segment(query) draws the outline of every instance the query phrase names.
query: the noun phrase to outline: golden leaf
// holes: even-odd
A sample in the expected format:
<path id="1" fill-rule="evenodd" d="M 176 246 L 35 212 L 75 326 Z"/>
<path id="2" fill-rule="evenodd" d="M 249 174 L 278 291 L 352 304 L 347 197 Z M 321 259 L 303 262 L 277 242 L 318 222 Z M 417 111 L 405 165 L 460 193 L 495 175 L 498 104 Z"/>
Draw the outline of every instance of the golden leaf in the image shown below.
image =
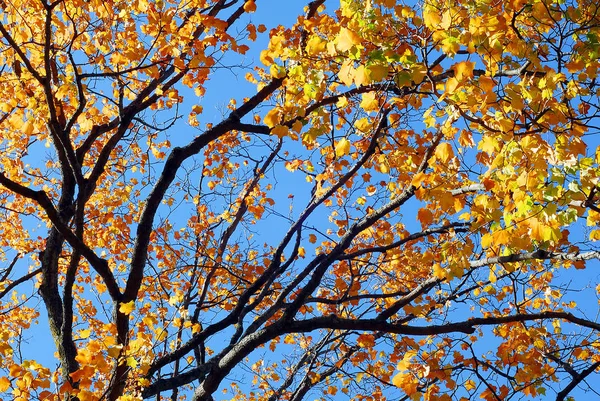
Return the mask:
<path id="1" fill-rule="evenodd" d="M 438 145 L 435 150 L 435 157 L 443 163 L 447 163 L 454 155 L 453 150 L 451 144 L 445 142 Z"/>
<path id="2" fill-rule="evenodd" d="M 135 301 L 132 300 L 132 301 L 126 303 L 122 303 L 119 308 L 119 312 L 124 313 L 122 314 L 128 315 L 132 313 L 135 308 Z"/>
<path id="3" fill-rule="evenodd" d="M 353 62 L 350 60 L 345 60 L 342 65 L 339 72 L 338 73 L 338 77 L 342 83 L 346 86 L 351 86 L 354 81 L 354 73 Z"/>
<path id="4" fill-rule="evenodd" d="M 0 393 L 6 392 L 10 387 L 11 383 L 9 379 L 6 377 L 0 377 Z"/>
<path id="5" fill-rule="evenodd" d="M 285 126 L 281 125 L 277 125 L 271 129 L 271 134 L 275 135 L 279 138 L 283 138 L 289 135 L 289 128 Z"/>
<path id="6" fill-rule="evenodd" d="M 266 125 L 271 128 L 274 127 L 280 123 L 282 113 L 280 109 L 278 108 L 273 108 L 266 114 L 263 120 Z"/>
<path id="7" fill-rule="evenodd" d="M 355 32 L 351 30 L 346 28 L 342 28 L 336 40 L 336 46 L 338 50 L 344 52 L 350 50 L 352 47 L 361 43 L 361 39 L 359 35 Z"/>
<path id="8" fill-rule="evenodd" d="M 335 154 L 338 158 L 348 154 L 350 150 L 351 145 L 347 138 L 342 138 L 336 143 L 335 148 Z"/>

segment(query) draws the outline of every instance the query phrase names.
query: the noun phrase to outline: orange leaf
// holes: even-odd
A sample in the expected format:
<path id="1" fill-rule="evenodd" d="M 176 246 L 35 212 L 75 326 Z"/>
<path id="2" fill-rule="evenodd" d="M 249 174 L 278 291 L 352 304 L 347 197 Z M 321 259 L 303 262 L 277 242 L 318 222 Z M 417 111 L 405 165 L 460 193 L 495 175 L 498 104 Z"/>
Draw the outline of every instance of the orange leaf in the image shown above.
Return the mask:
<path id="1" fill-rule="evenodd" d="M 271 134 L 275 135 L 279 138 L 283 138 L 289 135 L 289 128 L 285 126 L 281 125 L 277 125 L 271 129 Z"/>
<path id="2" fill-rule="evenodd" d="M 273 108 L 265 115 L 264 119 L 264 123 L 269 127 L 274 127 L 280 123 L 281 115 L 281 110 L 277 108 Z"/>
<path id="3" fill-rule="evenodd" d="M 9 379 L 6 377 L 0 377 L 0 393 L 6 392 L 10 387 L 11 383 Z"/>
<path id="4" fill-rule="evenodd" d="M 245 12 L 251 13 L 256 11 L 256 7 L 257 8 L 254 0 L 249 0 L 245 2 L 243 8 Z"/>
<path id="5" fill-rule="evenodd" d="M 461 81 L 472 78 L 475 65 L 475 62 L 463 61 L 454 65 L 453 68 L 457 80 Z"/>

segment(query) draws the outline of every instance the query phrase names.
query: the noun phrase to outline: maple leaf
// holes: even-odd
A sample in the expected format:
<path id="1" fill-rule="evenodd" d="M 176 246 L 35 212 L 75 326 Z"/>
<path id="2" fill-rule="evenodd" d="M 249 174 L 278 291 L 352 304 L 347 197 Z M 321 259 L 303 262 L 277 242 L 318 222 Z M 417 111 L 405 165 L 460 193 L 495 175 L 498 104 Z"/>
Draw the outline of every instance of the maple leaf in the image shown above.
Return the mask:
<path id="1" fill-rule="evenodd" d="M 443 163 L 447 163 L 454 155 L 451 144 L 447 143 L 442 143 L 436 147 L 435 152 L 436 158 L 442 162 Z"/>
<path id="2" fill-rule="evenodd" d="M 131 302 L 123 303 L 119 306 L 119 312 L 124 313 L 122 314 L 128 315 L 132 313 L 135 308 L 135 301 L 129 301 Z"/>
<path id="3" fill-rule="evenodd" d="M 349 140 L 345 138 L 342 138 L 336 143 L 335 148 L 335 154 L 337 158 L 347 155 L 350 151 L 351 144 Z"/>
<path id="4" fill-rule="evenodd" d="M 344 52 L 348 51 L 353 47 L 361 43 L 361 39 L 359 35 L 355 32 L 351 30 L 346 28 L 342 28 L 336 40 L 336 46 L 339 51 Z"/>

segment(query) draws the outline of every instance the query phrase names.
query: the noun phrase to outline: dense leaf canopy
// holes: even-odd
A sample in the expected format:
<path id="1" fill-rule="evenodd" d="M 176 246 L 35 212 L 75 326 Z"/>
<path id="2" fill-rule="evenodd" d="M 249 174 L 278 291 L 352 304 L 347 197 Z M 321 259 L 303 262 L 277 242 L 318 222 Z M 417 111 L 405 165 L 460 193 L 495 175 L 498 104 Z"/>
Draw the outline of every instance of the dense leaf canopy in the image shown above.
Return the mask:
<path id="1" fill-rule="evenodd" d="M 505 400 L 544 396 L 551 400 L 588 399 L 600 364 L 597 275 L 600 233 L 600 102 L 600 9 L 594 0 L 428 0 L 406 4 L 396 0 L 312 0 L 287 27 L 277 19 L 302 1 L 232 0 L 0 0 L 0 398 L 16 400 L 280 400 L 324 399 L 381 400 Z"/>

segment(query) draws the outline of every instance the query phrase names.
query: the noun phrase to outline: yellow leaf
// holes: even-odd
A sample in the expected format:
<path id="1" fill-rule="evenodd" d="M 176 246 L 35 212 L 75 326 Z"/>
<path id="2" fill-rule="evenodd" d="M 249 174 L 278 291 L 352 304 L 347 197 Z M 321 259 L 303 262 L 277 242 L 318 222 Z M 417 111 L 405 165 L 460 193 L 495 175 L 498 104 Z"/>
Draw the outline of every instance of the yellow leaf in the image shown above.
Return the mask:
<path id="1" fill-rule="evenodd" d="M 496 138 L 491 136 L 484 136 L 481 141 L 478 145 L 478 149 L 483 151 L 489 154 L 491 154 L 498 150 L 498 143 Z"/>
<path id="2" fill-rule="evenodd" d="M 341 82 L 346 86 L 351 86 L 354 81 L 354 69 L 352 65 L 354 63 L 350 60 L 348 59 L 343 62 L 343 63 L 338 74 L 338 76 Z"/>
<path id="3" fill-rule="evenodd" d="M 438 10 L 437 10 L 432 7 L 424 7 L 423 18 L 424 16 L 424 21 L 427 27 L 431 29 L 437 29 L 439 26 L 442 20 L 441 16 Z"/>
<path id="4" fill-rule="evenodd" d="M 276 64 L 272 64 L 270 68 L 270 74 L 275 78 L 284 78 L 287 74 L 285 68 Z"/>
<path id="5" fill-rule="evenodd" d="M 138 364 L 138 363 L 135 358 L 134 358 L 130 356 L 126 358 L 126 362 L 127 366 L 131 367 L 132 368 L 136 368 Z"/>
<path id="6" fill-rule="evenodd" d="M 264 65 L 269 66 L 274 62 L 274 60 L 270 53 L 270 50 L 266 49 L 260 53 L 260 60 Z"/>
<path id="7" fill-rule="evenodd" d="M 350 152 L 350 148 L 351 144 L 350 143 L 346 138 L 342 138 L 335 146 L 335 154 L 338 158 L 348 154 Z"/>
<path id="8" fill-rule="evenodd" d="M 481 244 L 482 248 L 487 248 L 491 245 L 493 244 L 493 235 L 489 233 L 485 234 L 484 234 L 481 239 Z"/>
<path id="9" fill-rule="evenodd" d="M 79 390 L 77 394 L 77 399 L 79 399 L 81 401 L 91 401 L 96 399 L 93 394 L 92 392 L 85 390 Z"/>
<path id="10" fill-rule="evenodd" d="M 530 234 L 532 239 L 539 241 L 543 241 L 544 239 L 544 235 L 545 225 L 540 222 L 537 218 L 533 217 L 528 220 L 528 224 L 530 228 Z"/>
<path id="11" fill-rule="evenodd" d="M 411 360 L 417 355 L 417 351 L 413 350 L 406 351 L 403 357 L 403 360 L 399 362 L 397 366 L 397 370 L 402 371 L 400 372 L 407 370 L 411 364 Z"/>
<path id="12" fill-rule="evenodd" d="M 336 40 L 336 46 L 338 50 L 343 52 L 351 49 L 352 47 L 361 43 L 361 39 L 359 35 L 358 35 L 353 31 L 346 28 L 342 28 Z"/>
<path id="13" fill-rule="evenodd" d="M 596 241 L 600 240 L 600 230 L 596 229 L 597 230 L 592 230 L 589 235 L 590 240 L 595 241 Z"/>
<path id="14" fill-rule="evenodd" d="M 433 275 L 437 278 L 442 279 L 446 278 L 447 273 L 446 270 L 439 264 L 437 263 L 433 265 Z"/>
<path id="15" fill-rule="evenodd" d="M 361 118 L 354 123 L 355 128 L 360 131 L 365 133 L 369 131 L 371 128 L 371 123 L 368 118 Z"/>
<path id="16" fill-rule="evenodd" d="M 417 63 L 419 64 L 414 64 L 411 68 L 411 77 L 413 82 L 418 85 L 422 82 L 427 75 L 428 71 L 426 66 L 421 63 Z"/>
<path id="17" fill-rule="evenodd" d="M 441 21 L 439 27 L 443 30 L 448 30 L 452 24 L 452 18 L 450 10 L 446 10 L 442 15 Z"/>
<path id="18" fill-rule="evenodd" d="M 445 92 L 448 94 L 451 94 L 455 92 L 461 85 L 461 84 L 456 78 L 452 77 L 448 79 L 446 83 L 446 88 Z"/>
<path id="19" fill-rule="evenodd" d="M 129 315 L 135 308 L 135 301 L 129 301 L 131 302 L 124 303 L 120 305 L 119 310 L 122 313 L 126 315 Z"/>
<path id="20" fill-rule="evenodd" d="M 442 143 L 436 147 L 435 151 L 435 155 L 437 159 L 441 161 L 442 163 L 446 163 L 454 156 L 452 146 L 448 143 L 444 142 L 446 143 Z"/>
<path id="21" fill-rule="evenodd" d="M 91 334 L 91 330 L 81 330 L 79 333 L 80 339 L 88 339 Z"/>
<path id="22" fill-rule="evenodd" d="M 506 229 L 500 229 L 492 234 L 493 240 L 492 245 L 503 245 L 508 244 L 511 238 L 512 237 L 510 232 Z"/>
<path id="23" fill-rule="evenodd" d="M 357 87 L 360 86 L 364 85 L 368 85 L 371 81 L 367 74 L 368 70 L 363 66 L 361 65 L 355 70 L 354 75 L 354 81 Z"/>
<path id="24" fill-rule="evenodd" d="M 317 35 L 313 35 L 310 40 L 309 39 L 306 46 L 307 52 L 308 54 L 312 56 L 316 55 L 326 50 L 327 44 L 327 42 L 323 40 L 318 36 Z"/>
<path id="25" fill-rule="evenodd" d="M 34 131 L 34 127 L 32 123 L 30 121 L 26 121 L 21 128 L 21 129 L 26 136 L 30 136 L 33 132 Z"/>
<path id="26" fill-rule="evenodd" d="M 562 236 L 561 231 L 559 228 L 548 226 L 544 226 L 542 236 L 543 240 L 546 241 L 556 242 L 561 239 Z"/>
<path id="27" fill-rule="evenodd" d="M 373 111 L 377 111 L 379 108 L 379 102 L 374 92 L 370 92 L 362 94 L 362 100 L 360 104 L 360 107 L 364 109 L 364 110 L 368 112 Z"/>

